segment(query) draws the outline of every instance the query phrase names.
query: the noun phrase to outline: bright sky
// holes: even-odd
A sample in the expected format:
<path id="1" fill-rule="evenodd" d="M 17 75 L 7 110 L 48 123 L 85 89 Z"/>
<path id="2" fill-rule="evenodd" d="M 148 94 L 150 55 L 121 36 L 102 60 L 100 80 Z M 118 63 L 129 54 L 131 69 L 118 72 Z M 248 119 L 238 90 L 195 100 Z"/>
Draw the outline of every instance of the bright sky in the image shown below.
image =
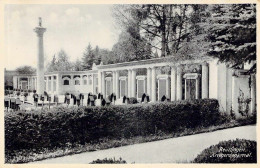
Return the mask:
<path id="1" fill-rule="evenodd" d="M 11 70 L 23 65 L 28 65 L 36 67 L 37 55 L 37 38 L 36 34 L 33 30 L 38 24 L 38 17 L 42 17 L 42 26 L 48 29 L 47 30 L 44 35 L 44 52 L 46 60 L 45 63 L 51 59 L 53 55 L 62 49 L 69 55 L 71 61 L 75 61 L 77 58 L 81 58 L 84 50 L 90 42 L 93 48 L 97 45 L 101 48 L 111 49 L 113 45 L 117 42 L 120 31 L 116 26 L 112 14 L 111 5 L 7 5 L 5 9 L 5 41 L 7 52 L 7 58 L 5 64 L 7 70 Z"/>

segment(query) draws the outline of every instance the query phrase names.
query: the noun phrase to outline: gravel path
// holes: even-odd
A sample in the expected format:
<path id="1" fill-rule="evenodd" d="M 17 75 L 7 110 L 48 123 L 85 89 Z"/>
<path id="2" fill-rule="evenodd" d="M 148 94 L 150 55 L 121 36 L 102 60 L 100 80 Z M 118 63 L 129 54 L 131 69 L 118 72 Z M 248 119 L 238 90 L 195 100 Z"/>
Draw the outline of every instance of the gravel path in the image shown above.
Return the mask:
<path id="1" fill-rule="evenodd" d="M 239 127 L 222 130 L 217 131 L 213 132 L 174 138 L 164 140 L 145 143 L 132 145 L 121 147 L 103 150 L 78 154 L 67 156 L 50 159 L 45 160 L 31 163 L 32 164 L 51 164 L 55 163 L 60 164 L 87 164 L 96 159 L 113 158 L 119 159 L 120 157 L 128 163 L 185 163 L 194 159 L 201 151 L 210 146 L 216 144 L 220 141 L 241 138 L 252 140 L 256 140 L 256 126 L 242 126 L 244 127 Z"/>

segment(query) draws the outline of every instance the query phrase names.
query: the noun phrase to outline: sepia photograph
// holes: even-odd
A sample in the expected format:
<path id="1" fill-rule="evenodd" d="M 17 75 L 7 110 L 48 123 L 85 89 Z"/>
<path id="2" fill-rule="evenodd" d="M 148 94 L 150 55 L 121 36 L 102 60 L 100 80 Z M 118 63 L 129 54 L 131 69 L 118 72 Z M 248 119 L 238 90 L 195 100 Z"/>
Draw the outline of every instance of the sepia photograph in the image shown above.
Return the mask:
<path id="1" fill-rule="evenodd" d="M 4 129 L 4 164 L 204 164 L 223 164 L 240 163 L 257 164 L 257 98 L 256 83 L 257 61 L 256 57 L 257 3 L 201 4 L 190 3 L 177 4 L 173 2 L 169 4 L 160 3 L 126 4 L 18 4 L 13 3 L 4 5 L 4 76 Z"/>

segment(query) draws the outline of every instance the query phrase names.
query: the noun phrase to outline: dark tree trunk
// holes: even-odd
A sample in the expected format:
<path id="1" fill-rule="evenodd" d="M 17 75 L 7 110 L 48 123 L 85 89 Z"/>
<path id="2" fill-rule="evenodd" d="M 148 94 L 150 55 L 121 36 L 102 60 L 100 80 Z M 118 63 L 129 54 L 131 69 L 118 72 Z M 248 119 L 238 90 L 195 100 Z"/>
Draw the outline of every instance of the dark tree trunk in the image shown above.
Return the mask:
<path id="1" fill-rule="evenodd" d="M 163 14 L 163 16 L 161 22 L 161 27 L 162 37 L 161 46 L 162 44 L 161 53 L 161 57 L 165 57 L 166 53 L 165 55 L 166 51 L 166 11 L 165 6 L 164 4 L 162 8 Z"/>

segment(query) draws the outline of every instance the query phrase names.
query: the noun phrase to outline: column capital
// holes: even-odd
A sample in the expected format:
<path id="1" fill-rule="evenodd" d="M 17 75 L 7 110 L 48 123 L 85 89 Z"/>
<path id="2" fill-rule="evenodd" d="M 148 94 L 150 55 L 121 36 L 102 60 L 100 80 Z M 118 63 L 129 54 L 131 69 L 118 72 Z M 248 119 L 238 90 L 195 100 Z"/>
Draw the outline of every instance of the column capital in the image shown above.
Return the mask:
<path id="1" fill-rule="evenodd" d="M 172 69 L 176 70 L 177 69 L 177 65 L 171 65 L 170 67 L 172 71 Z"/>
<path id="2" fill-rule="evenodd" d="M 201 65 L 206 66 L 208 66 L 208 63 L 205 61 L 201 63 Z"/>

